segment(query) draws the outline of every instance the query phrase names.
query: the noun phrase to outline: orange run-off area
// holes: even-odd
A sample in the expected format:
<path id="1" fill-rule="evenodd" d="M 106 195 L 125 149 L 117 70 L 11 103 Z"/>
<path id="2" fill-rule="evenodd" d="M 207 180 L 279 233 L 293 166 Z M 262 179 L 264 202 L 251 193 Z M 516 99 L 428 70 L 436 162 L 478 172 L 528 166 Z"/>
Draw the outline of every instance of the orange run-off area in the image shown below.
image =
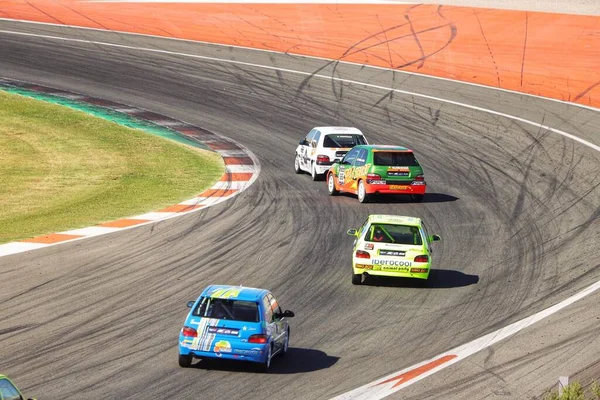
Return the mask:
<path id="1" fill-rule="evenodd" d="M 0 17 L 171 37 L 272 50 L 397 69 L 465 81 L 600 107 L 600 18 L 596 16 L 583 16 L 451 6 L 386 4 L 273 4 L 163 3 L 100 3 L 71 0 L 2 0 L 0 4 Z"/>

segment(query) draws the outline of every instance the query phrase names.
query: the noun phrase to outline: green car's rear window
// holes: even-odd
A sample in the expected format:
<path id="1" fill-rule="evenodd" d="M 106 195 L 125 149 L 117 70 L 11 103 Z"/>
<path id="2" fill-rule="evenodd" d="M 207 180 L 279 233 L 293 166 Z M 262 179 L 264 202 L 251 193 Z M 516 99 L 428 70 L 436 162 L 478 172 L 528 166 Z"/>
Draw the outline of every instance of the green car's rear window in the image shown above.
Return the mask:
<path id="1" fill-rule="evenodd" d="M 389 151 L 377 151 L 373 153 L 374 159 L 374 164 L 378 166 L 395 166 L 399 167 L 404 166 L 420 166 L 417 160 L 412 152 Z"/>

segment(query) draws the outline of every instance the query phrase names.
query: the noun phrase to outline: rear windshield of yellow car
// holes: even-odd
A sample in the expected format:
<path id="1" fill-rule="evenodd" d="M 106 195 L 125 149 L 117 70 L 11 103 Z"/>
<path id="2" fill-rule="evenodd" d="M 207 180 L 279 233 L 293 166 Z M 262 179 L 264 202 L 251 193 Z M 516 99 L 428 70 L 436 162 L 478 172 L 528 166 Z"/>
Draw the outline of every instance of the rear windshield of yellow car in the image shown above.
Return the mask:
<path id="1" fill-rule="evenodd" d="M 389 243 L 411 245 L 421 245 L 423 243 L 419 228 L 415 226 L 388 224 L 372 224 L 365 235 L 365 240 L 369 242 Z"/>
<path id="2" fill-rule="evenodd" d="M 323 147 L 328 148 L 351 148 L 358 145 L 366 144 L 365 138 L 361 135 L 355 134 L 329 134 L 324 137 L 323 143 Z"/>
<path id="3" fill-rule="evenodd" d="M 373 153 L 374 161 L 375 166 L 395 166 L 399 167 L 404 166 L 408 167 L 413 166 L 419 166 L 419 164 L 413 153 L 409 151 L 376 151 Z"/>

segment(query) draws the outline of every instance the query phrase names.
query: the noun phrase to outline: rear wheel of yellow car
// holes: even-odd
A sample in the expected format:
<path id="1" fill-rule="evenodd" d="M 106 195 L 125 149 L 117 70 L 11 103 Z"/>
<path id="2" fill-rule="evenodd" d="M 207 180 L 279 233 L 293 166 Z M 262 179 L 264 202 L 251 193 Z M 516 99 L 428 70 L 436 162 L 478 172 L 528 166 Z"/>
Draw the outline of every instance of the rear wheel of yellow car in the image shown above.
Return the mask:
<path id="1" fill-rule="evenodd" d="M 419 279 L 418 286 L 422 288 L 425 288 L 429 287 L 429 279 Z"/>
<path id="2" fill-rule="evenodd" d="M 362 179 L 358 183 L 357 195 L 360 203 L 365 203 L 369 201 L 370 196 L 367 194 L 365 185 Z"/>
<path id="3" fill-rule="evenodd" d="M 336 189 L 335 184 L 335 178 L 333 173 L 330 173 L 328 176 L 327 183 L 328 191 L 329 195 L 333 196 L 338 194 L 340 192 Z"/>
<path id="4" fill-rule="evenodd" d="M 361 285 L 362 283 L 362 275 L 360 274 L 354 274 L 353 272 L 352 277 L 352 284 L 355 285 Z"/>

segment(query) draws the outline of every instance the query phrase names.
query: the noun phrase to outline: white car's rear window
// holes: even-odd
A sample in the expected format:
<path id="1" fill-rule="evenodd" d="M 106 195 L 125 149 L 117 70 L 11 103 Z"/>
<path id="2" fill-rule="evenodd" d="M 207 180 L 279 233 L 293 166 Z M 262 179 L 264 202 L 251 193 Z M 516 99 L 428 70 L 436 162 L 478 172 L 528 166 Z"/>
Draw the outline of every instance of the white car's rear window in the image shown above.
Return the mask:
<path id="1" fill-rule="evenodd" d="M 328 148 L 351 148 L 355 146 L 360 145 L 367 144 L 364 136 L 356 134 L 329 134 L 324 137 L 323 143 L 323 147 Z"/>

